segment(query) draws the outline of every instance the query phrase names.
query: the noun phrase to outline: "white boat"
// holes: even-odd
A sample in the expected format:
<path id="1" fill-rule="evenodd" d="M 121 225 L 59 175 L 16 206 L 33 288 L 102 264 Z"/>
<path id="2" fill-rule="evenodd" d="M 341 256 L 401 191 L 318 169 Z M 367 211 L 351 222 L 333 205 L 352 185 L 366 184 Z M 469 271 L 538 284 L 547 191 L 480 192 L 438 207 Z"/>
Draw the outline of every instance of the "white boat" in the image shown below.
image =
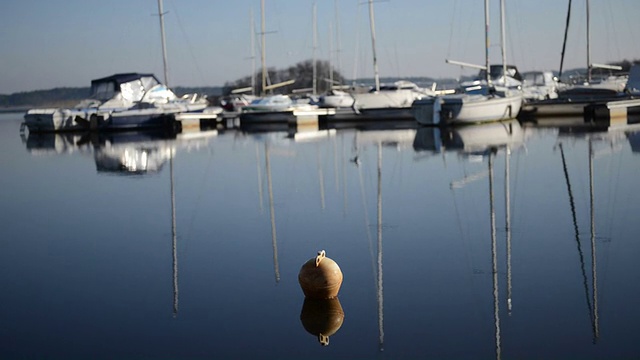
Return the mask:
<path id="1" fill-rule="evenodd" d="M 158 0 L 158 5 L 162 45 L 165 84 L 160 83 L 153 74 L 125 73 L 94 80 L 91 83 L 91 94 L 89 99 L 84 100 L 72 108 L 31 109 L 25 115 L 25 124 L 31 132 L 46 132 L 100 130 L 129 130 L 156 127 L 180 128 L 176 120 L 176 115 L 180 114 L 189 119 L 216 119 L 222 108 L 218 107 L 209 107 L 206 97 L 195 94 L 188 94 L 179 98 L 168 87 L 168 71 L 166 54 L 162 0 Z"/>
<path id="2" fill-rule="evenodd" d="M 558 82 L 552 71 L 530 71 L 522 74 L 523 78 L 522 84 L 524 101 L 540 100 L 549 99 L 554 99 L 558 97 Z"/>
<path id="3" fill-rule="evenodd" d="M 318 107 L 329 108 L 352 108 L 354 104 L 354 97 L 349 93 L 345 91 L 333 89 L 324 94 L 319 97 L 318 102 Z"/>
<path id="4" fill-rule="evenodd" d="M 288 131 L 291 126 L 297 127 L 314 125 L 317 126 L 320 116 L 325 116 L 335 114 L 335 109 L 321 109 L 317 105 L 311 104 L 305 99 L 296 100 L 286 95 L 271 95 L 259 98 L 243 108 L 242 112 L 239 116 L 240 126 L 243 131 L 250 132 L 275 131 Z"/>
<path id="5" fill-rule="evenodd" d="M 514 87 L 494 86 L 491 81 L 489 86 L 486 81 L 477 80 L 472 82 L 461 84 L 462 93 L 450 94 L 432 97 L 427 97 L 413 102 L 412 109 L 415 118 L 421 125 L 445 125 L 466 124 L 514 119 L 518 116 L 523 102 L 523 92 L 519 86 Z M 508 82 L 518 81 L 512 78 Z"/>
<path id="6" fill-rule="evenodd" d="M 401 80 L 390 84 L 384 84 L 380 85 L 376 88 L 372 88 L 369 92 L 363 93 L 357 93 L 351 94 L 355 101 L 353 107 L 359 111 L 364 111 L 377 109 L 400 108 L 410 108 L 414 101 L 433 95 L 434 93 L 419 87 L 415 83 L 405 80 Z"/>
<path id="7" fill-rule="evenodd" d="M 152 74 L 128 73 L 123 73 L 91 81 L 91 94 L 89 98 L 82 101 L 73 108 L 58 108 L 36 109 L 29 110 L 24 116 L 26 125 L 31 132 L 79 131 L 90 130 L 112 130 L 135 129 L 171 125 L 174 119 L 174 115 L 180 113 L 201 113 L 203 118 L 214 118 L 222 109 L 217 107 L 209 108 L 206 98 L 195 95 L 189 95 L 179 98 Z"/>
<path id="8" fill-rule="evenodd" d="M 354 100 L 353 107 L 356 113 L 362 114 L 364 118 L 391 118 L 402 119 L 414 116 L 410 109 L 413 101 L 435 94 L 429 89 L 422 89 L 412 82 L 403 80 L 386 85 L 381 85 L 380 83 L 376 52 L 376 41 L 374 15 L 373 0 L 368 0 L 371 35 L 374 76 L 374 86 L 369 92 L 363 93 L 352 93 Z"/>
<path id="9" fill-rule="evenodd" d="M 523 96 L 521 88 L 521 78 L 515 67 L 507 65 L 506 58 L 504 26 L 504 0 L 501 0 L 502 55 L 503 65 L 489 66 L 488 48 L 484 66 L 472 65 L 471 66 L 481 69 L 479 79 L 466 83 L 461 84 L 460 89 L 462 93 L 432 97 L 415 101 L 412 106 L 414 115 L 419 123 L 425 125 L 432 125 L 441 124 L 445 125 L 466 124 L 506 120 L 516 118 L 522 105 Z M 485 0 L 485 44 L 488 45 L 489 27 L 488 17 L 489 7 L 489 0 Z M 456 64 L 466 66 L 471 64 L 447 61 Z"/>
<path id="10" fill-rule="evenodd" d="M 242 108 L 243 113 L 254 112 L 281 112 L 292 111 L 296 109 L 308 109 L 317 108 L 317 106 L 306 103 L 299 103 L 297 102 L 287 95 L 275 94 L 254 99 L 252 102 Z"/>
<path id="11" fill-rule="evenodd" d="M 447 124 L 460 123 L 471 123 L 496 121 L 514 119 L 519 112 L 522 102 L 522 96 L 518 94 L 508 95 L 509 96 L 474 94 L 455 94 L 441 97 L 439 100 L 441 101 L 440 120 Z"/>

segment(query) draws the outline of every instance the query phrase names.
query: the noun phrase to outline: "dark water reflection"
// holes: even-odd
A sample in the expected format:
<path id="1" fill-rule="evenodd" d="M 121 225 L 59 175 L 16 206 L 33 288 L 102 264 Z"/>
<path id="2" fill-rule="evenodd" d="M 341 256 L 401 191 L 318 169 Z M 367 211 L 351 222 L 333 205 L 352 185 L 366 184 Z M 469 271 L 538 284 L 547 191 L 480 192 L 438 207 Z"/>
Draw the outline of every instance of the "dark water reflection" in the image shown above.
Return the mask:
<path id="1" fill-rule="evenodd" d="M 638 270 L 640 194 L 635 188 L 640 177 L 639 134 L 628 131 L 586 132 L 572 126 L 501 124 L 444 131 L 429 128 L 363 131 L 349 128 L 292 135 L 285 132 L 247 133 L 231 130 L 210 131 L 177 137 L 154 134 L 103 137 L 53 136 L 19 138 L 20 114 L 0 114 L 0 143 L 2 224 L 0 353 L 3 358 L 596 358 L 634 358 L 640 353 L 636 329 L 640 319 Z M 345 277 L 337 304 L 306 305 L 296 277 L 302 264 L 323 248 L 340 266 Z M 329 346 L 320 346 L 316 331 L 332 328 Z"/>

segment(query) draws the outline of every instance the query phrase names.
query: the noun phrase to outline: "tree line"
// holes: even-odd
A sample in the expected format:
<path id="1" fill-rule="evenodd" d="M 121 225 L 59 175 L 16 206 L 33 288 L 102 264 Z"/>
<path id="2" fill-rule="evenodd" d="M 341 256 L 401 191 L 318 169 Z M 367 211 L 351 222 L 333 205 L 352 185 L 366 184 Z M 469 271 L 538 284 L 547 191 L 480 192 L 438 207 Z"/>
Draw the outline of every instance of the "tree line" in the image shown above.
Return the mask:
<path id="1" fill-rule="evenodd" d="M 305 60 L 287 68 L 278 70 L 274 68 L 267 68 L 267 85 L 276 84 L 294 79 L 294 84 L 287 85 L 273 89 L 273 93 L 279 93 L 288 94 L 300 89 L 304 89 L 309 90 L 313 88 L 313 60 Z M 332 67 L 328 61 L 320 60 L 316 62 L 316 92 L 321 93 L 328 91 L 332 85 L 341 85 L 345 84 L 346 80 L 339 71 Z M 235 89 L 252 87 L 252 76 L 249 75 L 242 78 L 224 84 L 222 93 L 227 96 Z M 255 94 L 262 94 L 262 69 L 255 74 Z"/>

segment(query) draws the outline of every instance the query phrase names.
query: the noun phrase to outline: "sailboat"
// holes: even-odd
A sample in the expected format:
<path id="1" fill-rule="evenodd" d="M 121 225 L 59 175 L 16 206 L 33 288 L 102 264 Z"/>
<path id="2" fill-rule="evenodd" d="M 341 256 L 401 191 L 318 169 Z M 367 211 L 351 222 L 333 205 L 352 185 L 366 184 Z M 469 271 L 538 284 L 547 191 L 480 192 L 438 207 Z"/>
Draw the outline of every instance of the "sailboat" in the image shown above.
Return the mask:
<path id="1" fill-rule="evenodd" d="M 530 117 L 545 116 L 581 116 L 585 114 L 586 106 L 595 102 L 624 101 L 640 95 L 639 87 L 640 79 L 640 65 L 633 65 L 628 75 L 613 76 L 595 79 L 593 75 L 593 69 L 600 69 L 620 71 L 622 67 L 614 65 L 591 63 L 591 50 L 590 1 L 586 0 L 586 62 L 587 68 L 586 79 L 581 83 L 571 84 L 559 83 L 557 94 L 557 99 L 543 99 L 536 101 L 530 101 L 523 105 L 523 113 Z M 563 45 L 558 77 L 562 77 L 565 51 L 573 1 L 569 0 Z"/>
<path id="2" fill-rule="evenodd" d="M 384 119 L 413 119 L 413 114 L 411 110 L 411 106 L 415 100 L 424 98 L 436 94 L 430 89 L 425 89 L 418 87 L 415 83 L 404 80 L 397 81 L 392 84 L 380 84 L 376 50 L 376 39 L 373 0 L 368 0 L 372 47 L 374 78 L 374 87 L 367 92 L 363 93 L 352 93 L 354 99 L 353 108 L 362 118 L 373 119 L 383 118 Z"/>
<path id="3" fill-rule="evenodd" d="M 520 110 L 523 98 L 518 74 L 515 67 L 507 65 L 506 58 L 506 44 L 504 12 L 504 0 L 500 1 L 501 19 L 501 34 L 502 66 L 490 66 L 489 59 L 489 0 L 484 0 L 485 26 L 485 65 L 482 66 L 447 60 L 450 64 L 479 68 L 482 79 L 469 84 L 461 84 L 460 93 L 433 97 L 416 100 L 412 106 L 416 119 L 420 124 L 429 125 L 439 124 L 446 125 L 465 124 L 506 120 L 516 118 Z"/>
<path id="4" fill-rule="evenodd" d="M 327 111 L 318 111 L 318 106 L 308 102 L 296 100 L 285 94 L 273 94 L 272 90 L 295 83 L 295 79 L 269 85 L 267 83 L 268 70 L 266 66 L 265 17 L 265 1 L 261 0 L 261 53 L 262 75 L 262 93 L 260 97 L 256 98 L 247 105 L 243 106 L 240 116 L 240 126 L 245 130 L 250 128 L 259 127 L 261 128 L 274 126 L 279 129 L 283 126 L 287 127 L 289 122 L 295 123 L 298 115 L 318 116 L 322 114 L 326 115 Z"/>
<path id="5" fill-rule="evenodd" d="M 354 99 L 351 93 L 347 92 L 343 86 L 336 86 L 333 80 L 333 70 L 330 60 L 329 79 L 329 89 L 326 93 L 322 94 L 318 97 L 317 106 L 324 108 L 334 108 L 338 109 L 343 108 L 352 108 L 354 104 Z M 340 53 L 339 31 L 338 0 L 334 0 L 334 4 L 336 13 L 337 43 L 338 48 L 336 52 Z M 315 22 L 316 16 L 314 11 L 314 48 L 315 50 L 316 29 Z M 329 55 L 331 59 L 332 48 L 331 41 Z M 330 31 L 330 40 L 333 35 Z M 315 84 L 315 74 L 314 72 L 314 83 Z M 314 94 L 315 94 L 315 88 L 314 84 Z M 315 57 L 314 59 L 314 66 L 315 64 Z"/>

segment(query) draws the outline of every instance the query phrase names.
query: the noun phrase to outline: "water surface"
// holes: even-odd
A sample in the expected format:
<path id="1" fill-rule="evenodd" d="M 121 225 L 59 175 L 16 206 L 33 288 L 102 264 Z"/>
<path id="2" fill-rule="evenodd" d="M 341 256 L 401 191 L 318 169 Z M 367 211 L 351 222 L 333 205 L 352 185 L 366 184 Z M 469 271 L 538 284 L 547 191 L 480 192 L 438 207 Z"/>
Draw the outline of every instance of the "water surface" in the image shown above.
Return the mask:
<path id="1" fill-rule="evenodd" d="M 639 132 L 585 132 L 575 128 L 511 123 L 443 131 L 431 128 L 383 130 L 342 129 L 293 135 L 286 132 L 247 133 L 229 128 L 168 137 L 161 134 L 119 134 L 103 137 L 18 135 L 22 114 L 0 114 L 1 296 L 0 355 L 4 358 L 582 358 L 634 358 L 640 353 L 635 332 L 640 319 L 638 270 L 640 194 L 635 188 L 640 177 Z M 328 317 L 327 313 L 303 313 L 304 297 L 296 279 L 301 265 L 322 249 L 339 264 L 345 277 L 338 299 L 345 318 L 325 348 L 300 320 Z"/>

